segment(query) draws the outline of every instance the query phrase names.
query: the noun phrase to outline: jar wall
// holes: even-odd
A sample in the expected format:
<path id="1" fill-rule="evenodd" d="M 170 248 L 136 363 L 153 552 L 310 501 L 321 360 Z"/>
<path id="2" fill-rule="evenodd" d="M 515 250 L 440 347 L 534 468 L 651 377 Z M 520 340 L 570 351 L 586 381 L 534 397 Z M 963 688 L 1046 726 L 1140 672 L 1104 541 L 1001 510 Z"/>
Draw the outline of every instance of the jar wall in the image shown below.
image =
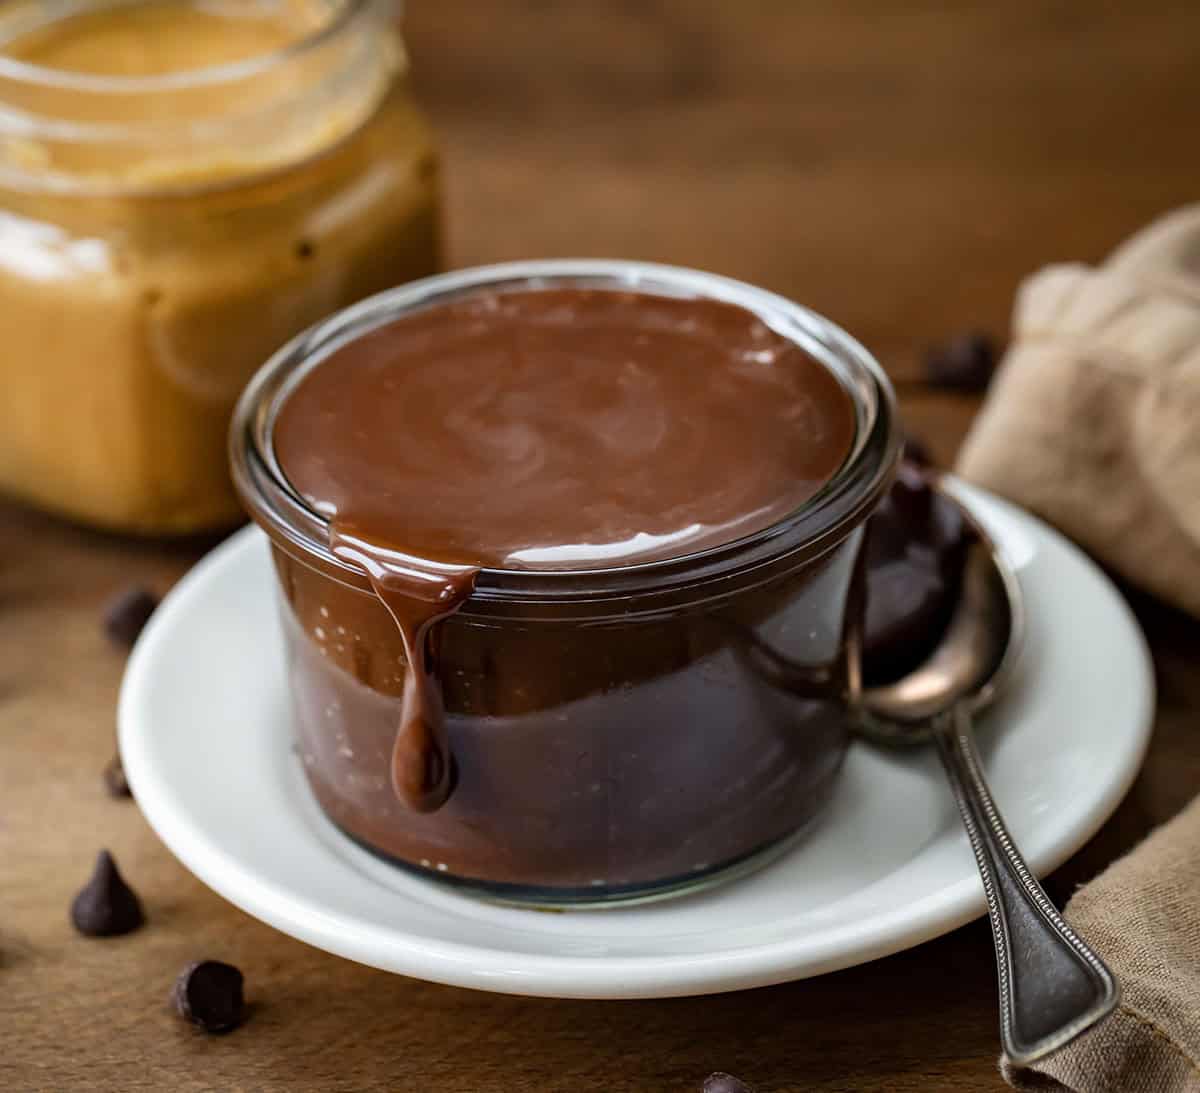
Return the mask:
<path id="1" fill-rule="evenodd" d="M 299 750 L 315 797 L 336 824 L 367 847 L 410 866 L 516 898 L 596 900 L 695 883 L 787 840 L 815 818 L 828 797 L 849 740 L 843 687 L 852 580 L 862 532 L 857 531 L 822 559 L 718 604 L 600 621 L 523 616 L 515 609 L 505 619 L 454 616 L 442 625 L 440 653 L 449 738 L 459 780 L 449 802 L 432 814 L 416 814 L 397 802 L 388 779 L 391 747 L 399 721 L 405 661 L 396 627 L 375 596 L 344 585 L 275 548 L 291 694 Z"/>

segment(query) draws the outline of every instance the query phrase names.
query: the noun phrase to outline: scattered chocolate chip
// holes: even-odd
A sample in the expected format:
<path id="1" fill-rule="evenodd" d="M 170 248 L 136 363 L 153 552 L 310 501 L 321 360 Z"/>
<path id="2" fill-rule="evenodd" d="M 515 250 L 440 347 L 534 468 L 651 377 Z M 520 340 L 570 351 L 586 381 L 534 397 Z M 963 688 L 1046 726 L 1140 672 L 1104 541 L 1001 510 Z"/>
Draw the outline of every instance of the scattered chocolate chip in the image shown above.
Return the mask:
<path id="1" fill-rule="evenodd" d="M 158 598 L 145 586 L 135 585 L 124 590 L 109 601 L 104 613 L 104 630 L 110 639 L 119 644 L 132 646 L 158 605 Z"/>
<path id="2" fill-rule="evenodd" d="M 119 755 L 113 757 L 105 767 L 103 773 L 104 784 L 111 797 L 118 798 L 129 798 L 133 796 L 125 775 L 122 762 Z"/>
<path id="3" fill-rule="evenodd" d="M 705 1079 L 702 1088 L 702 1093 L 754 1093 L 753 1089 L 741 1080 L 725 1072 L 714 1072 Z"/>
<path id="4" fill-rule="evenodd" d="M 186 967 L 175 982 L 171 995 L 172 1003 L 180 1016 L 211 1034 L 228 1033 L 242 1023 L 245 1013 L 243 986 L 245 980 L 240 970 L 231 965 L 216 961 L 202 961 Z"/>
<path id="5" fill-rule="evenodd" d="M 71 920 L 76 929 L 85 936 L 98 937 L 116 936 L 131 932 L 143 924 L 144 917 L 140 901 L 121 876 L 110 853 L 105 849 L 99 853 L 93 874 L 86 886 L 78 893 L 71 905 Z"/>
<path id="6" fill-rule="evenodd" d="M 934 463 L 933 457 L 924 442 L 910 434 L 905 434 L 903 448 L 903 460 L 921 467 L 931 467 Z"/>
<path id="7" fill-rule="evenodd" d="M 986 389 L 992 377 L 996 363 L 996 348 L 990 336 L 980 332 L 968 332 L 928 350 L 925 357 L 926 380 L 932 385 L 948 389 L 977 393 Z"/>
<path id="8" fill-rule="evenodd" d="M 438 175 L 438 162 L 436 158 L 432 156 L 425 156 L 416 164 L 416 174 L 419 179 L 425 182 L 432 181 Z"/>

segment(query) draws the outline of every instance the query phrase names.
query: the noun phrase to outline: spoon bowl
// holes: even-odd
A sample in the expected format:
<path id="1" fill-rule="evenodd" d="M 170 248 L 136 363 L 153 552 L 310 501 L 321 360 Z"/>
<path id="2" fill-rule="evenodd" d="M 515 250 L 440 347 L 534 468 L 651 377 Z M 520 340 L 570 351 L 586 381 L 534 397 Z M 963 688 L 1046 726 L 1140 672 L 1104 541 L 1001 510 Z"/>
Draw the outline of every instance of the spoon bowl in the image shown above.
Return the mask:
<path id="1" fill-rule="evenodd" d="M 965 703 L 972 715 L 981 713 L 1003 689 L 1016 667 L 1024 639 L 1025 615 L 1022 589 L 1011 567 L 980 523 L 949 494 L 938 487 L 937 496 L 957 507 L 970 533 L 957 604 L 941 641 L 924 662 L 898 680 L 864 689 L 862 699 L 866 732 L 892 741 L 902 737 L 918 740 L 932 740 L 934 718 L 956 703 Z"/>

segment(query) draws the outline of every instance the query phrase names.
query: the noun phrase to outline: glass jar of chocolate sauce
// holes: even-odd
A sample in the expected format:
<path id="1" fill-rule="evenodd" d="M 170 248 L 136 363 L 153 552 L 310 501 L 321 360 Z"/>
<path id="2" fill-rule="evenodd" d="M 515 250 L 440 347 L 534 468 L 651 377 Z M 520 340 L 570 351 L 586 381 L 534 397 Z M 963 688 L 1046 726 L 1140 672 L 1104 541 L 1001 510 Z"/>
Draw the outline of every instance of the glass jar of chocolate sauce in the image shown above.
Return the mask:
<path id="1" fill-rule="evenodd" d="M 310 786 L 328 818 L 355 841 L 399 866 L 495 899 L 532 904 L 597 904 L 683 892 L 751 868 L 787 846 L 821 815 L 847 750 L 862 621 L 864 524 L 891 479 L 900 445 L 892 394 L 882 371 L 864 349 L 830 322 L 783 298 L 720 276 L 632 261 L 537 261 L 455 272 L 380 294 L 310 329 L 271 358 L 248 387 L 233 418 L 231 452 L 235 482 L 251 515 L 272 539 L 298 748 Z"/>

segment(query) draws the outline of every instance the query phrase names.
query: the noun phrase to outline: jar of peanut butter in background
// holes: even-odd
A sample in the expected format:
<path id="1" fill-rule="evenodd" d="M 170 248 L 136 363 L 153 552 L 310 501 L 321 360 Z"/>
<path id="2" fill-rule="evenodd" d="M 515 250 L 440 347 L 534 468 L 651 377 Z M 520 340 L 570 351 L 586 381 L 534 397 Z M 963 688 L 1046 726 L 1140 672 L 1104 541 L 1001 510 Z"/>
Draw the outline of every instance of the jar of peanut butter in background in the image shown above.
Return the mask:
<path id="1" fill-rule="evenodd" d="M 317 319 L 377 290 L 430 273 L 438 263 L 438 166 L 428 127 L 409 98 L 393 3 L 382 0 L 16 0 L 0 9 L 0 405 L 0 490 L 62 514 L 106 528 L 141 533 L 183 533 L 232 523 L 240 511 L 226 475 L 227 418 L 245 381 L 277 347 Z"/>

